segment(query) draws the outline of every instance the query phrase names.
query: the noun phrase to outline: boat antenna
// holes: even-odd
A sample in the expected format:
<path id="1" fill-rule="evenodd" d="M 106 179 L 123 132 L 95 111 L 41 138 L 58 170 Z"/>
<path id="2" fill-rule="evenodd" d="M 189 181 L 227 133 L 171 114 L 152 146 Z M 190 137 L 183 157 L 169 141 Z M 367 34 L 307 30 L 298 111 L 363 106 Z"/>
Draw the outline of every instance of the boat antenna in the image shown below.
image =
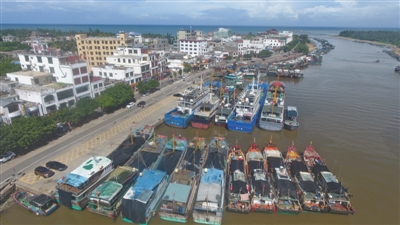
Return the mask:
<path id="1" fill-rule="evenodd" d="M 338 177 L 340 177 L 340 175 L 342 166 L 341 164 Z"/>
<path id="2" fill-rule="evenodd" d="M 134 142 L 133 137 L 132 130 L 132 126 L 130 129 L 130 134 L 131 144 L 132 146 Z"/>
<path id="3" fill-rule="evenodd" d="M 272 143 L 272 136 L 271 134 L 269 143 Z"/>

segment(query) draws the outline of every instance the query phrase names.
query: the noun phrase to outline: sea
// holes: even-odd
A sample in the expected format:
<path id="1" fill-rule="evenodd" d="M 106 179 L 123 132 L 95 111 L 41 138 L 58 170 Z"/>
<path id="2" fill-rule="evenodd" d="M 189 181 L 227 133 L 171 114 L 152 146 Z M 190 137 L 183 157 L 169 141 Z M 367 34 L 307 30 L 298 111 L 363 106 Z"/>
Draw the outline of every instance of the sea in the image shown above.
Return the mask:
<path id="1" fill-rule="evenodd" d="M 384 224 L 400 224 L 399 217 L 399 182 L 400 92 L 400 74 L 393 70 L 400 63 L 383 52 L 384 48 L 356 42 L 336 37 L 342 29 L 336 28 L 308 28 L 272 27 L 279 31 L 284 30 L 307 34 L 311 37 L 323 38 L 335 46 L 335 49 L 324 55 L 322 65 L 309 67 L 303 70 L 304 79 L 281 79 L 286 85 L 286 106 L 296 106 L 299 111 L 300 128 L 296 131 L 271 132 L 262 130 L 255 127 L 252 133 L 246 134 L 228 131 L 226 128 L 213 126 L 206 130 L 198 130 L 190 127 L 186 129 L 177 129 L 163 125 L 157 128 L 157 133 L 171 136 L 172 132 L 183 135 L 189 140 L 197 135 L 210 139 L 218 134 L 225 136 L 230 144 L 238 143 L 245 153 L 254 139 L 262 150 L 272 136 L 273 141 L 283 153 L 293 141 L 298 151 L 302 153 L 311 141 L 316 150 L 324 160 L 329 168 L 353 195 L 351 202 L 356 211 L 355 215 L 351 216 L 328 214 L 317 214 L 304 212 L 299 215 L 267 214 L 257 213 L 243 214 L 224 212 L 222 225 L 265 224 L 337 224 L 345 225 Z M 17 205 L 15 205 L 0 215 L 0 224 L 97 224 L 127 224 L 119 217 L 114 223 L 111 219 L 85 211 L 70 210 L 63 206 L 47 217 L 37 216 Z M 120 30 L 148 33 L 176 32 L 179 27 L 185 29 L 189 27 L 175 26 L 160 27 L 152 26 L 119 26 L 115 28 L 108 26 L 70 25 L 53 26 L 57 29 L 84 29 L 89 27 L 106 31 L 118 32 Z M 230 27 L 236 32 L 244 33 L 264 31 L 271 27 Z M 150 225 L 170 225 L 174 223 L 161 220 L 157 215 L 151 220 Z M 217 28 L 208 26 L 201 27 L 193 26 L 192 29 L 203 29 L 207 31 Z M 265 78 L 264 81 L 269 83 L 277 78 Z M 190 216 L 188 225 L 195 224 Z M 46 24 L 46 28 L 52 27 Z"/>

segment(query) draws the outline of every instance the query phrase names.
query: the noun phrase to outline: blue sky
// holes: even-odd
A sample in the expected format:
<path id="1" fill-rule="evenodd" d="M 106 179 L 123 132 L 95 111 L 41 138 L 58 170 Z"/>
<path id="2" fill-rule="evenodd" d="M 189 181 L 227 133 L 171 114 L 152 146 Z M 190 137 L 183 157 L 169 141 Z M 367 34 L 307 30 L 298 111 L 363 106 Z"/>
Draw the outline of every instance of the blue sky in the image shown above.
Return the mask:
<path id="1" fill-rule="evenodd" d="M 400 4 L 398 0 L 289 0 L 173 0 L 92 0 L 88 1 L 82 0 L 2 0 L 1 11 L 1 23 L 46 24 L 116 24 L 171 25 L 195 25 L 266 26 L 270 25 L 279 26 L 311 26 L 334 27 L 399 27 Z"/>

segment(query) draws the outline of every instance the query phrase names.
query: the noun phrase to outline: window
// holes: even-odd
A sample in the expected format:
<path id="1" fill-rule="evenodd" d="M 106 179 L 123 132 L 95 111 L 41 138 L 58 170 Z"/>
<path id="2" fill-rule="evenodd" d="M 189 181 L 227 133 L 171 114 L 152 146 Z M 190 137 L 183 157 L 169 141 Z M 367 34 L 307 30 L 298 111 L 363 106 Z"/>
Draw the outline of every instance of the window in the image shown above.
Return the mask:
<path id="1" fill-rule="evenodd" d="M 18 111 L 19 109 L 18 105 L 10 105 L 12 106 L 8 106 L 8 110 L 10 114 L 11 113 Z"/>
<path id="2" fill-rule="evenodd" d="M 37 78 L 35 78 L 34 81 L 35 84 L 39 84 L 39 79 Z"/>
<path id="3" fill-rule="evenodd" d="M 119 57 L 117 61 L 120 62 L 120 58 Z"/>
<path id="4" fill-rule="evenodd" d="M 88 86 L 89 88 L 89 85 L 84 85 L 84 86 L 76 88 L 76 91 L 78 94 L 84 92 L 88 91 L 89 90 Z"/>
<path id="5" fill-rule="evenodd" d="M 131 59 L 128 59 L 128 63 L 131 63 Z"/>
<path id="6" fill-rule="evenodd" d="M 67 89 L 69 90 L 65 90 L 57 93 L 57 96 L 58 100 L 61 100 L 72 97 L 74 96 L 73 89 Z"/>
<path id="7" fill-rule="evenodd" d="M 133 72 L 130 72 L 130 76 L 133 76 Z"/>
<path id="8" fill-rule="evenodd" d="M 55 73 L 54 67 L 49 67 L 50 73 Z"/>
<path id="9" fill-rule="evenodd" d="M 83 76 L 85 77 L 81 77 L 82 81 L 82 83 L 86 83 L 90 81 L 89 80 L 88 76 Z"/>
<path id="10" fill-rule="evenodd" d="M 44 72 L 44 67 L 43 66 L 39 66 L 39 70 L 40 72 Z"/>
<path id="11" fill-rule="evenodd" d="M 132 49 L 129 49 L 128 52 L 130 54 L 132 54 Z M 118 42 L 119 42 L 119 41 L 118 40 Z"/>
<path id="12" fill-rule="evenodd" d="M 123 63 L 125 63 L 125 59 L 123 59 Z"/>
<path id="13" fill-rule="evenodd" d="M 29 56 L 28 55 L 24 55 L 26 63 L 27 62 L 29 62 Z"/>
<path id="14" fill-rule="evenodd" d="M 86 66 L 84 67 L 80 67 L 80 73 L 82 74 L 87 73 L 87 67 Z"/>
<path id="15" fill-rule="evenodd" d="M 113 74 L 111 73 L 108 74 L 110 75 L 108 76 L 113 77 Z"/>
<path id="16" fill-rule="evenodd" d="M 99 76 L 102 76 L 102 72 L 99 72 Z"/>
<path id="17" fill-rule="evenodd" d="M 129 77 L 129 73 L 127 73 L 125 75 L 127 79 Z"/>
<path id="18" fill-rule="evenodd" d="M 137 54 L 139 52 L 136 50 L 134 50 L 134 54 Z"/>
<path id="19" fill-rule="evenodd" d="M 79 68 L 76 68 L 72 69 L 73 76 L 74 75 L 79 75 L 80 73 L 79 72 Z"/>
<path id="20" fill-rule="evenodd" d="M 42 58 L 39 56 L 37 56 L 37 59 L 38 63 L 42 63 Z"/>
<path id="21" fill-rule="evenodd" d="M 99 87 L 103 87 L 103 83 L 99 83 Z"/>

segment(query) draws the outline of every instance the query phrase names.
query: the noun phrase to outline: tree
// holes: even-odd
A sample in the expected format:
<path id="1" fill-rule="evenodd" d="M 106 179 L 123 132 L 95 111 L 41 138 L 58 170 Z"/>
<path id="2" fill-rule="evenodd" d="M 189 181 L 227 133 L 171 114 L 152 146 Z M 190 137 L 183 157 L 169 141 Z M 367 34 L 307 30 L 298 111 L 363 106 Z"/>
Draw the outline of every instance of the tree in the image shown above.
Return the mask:
<path id="1" fill-rule="evenodd" d="M 244 60 L 251 60 L 252 59 L 252 55 L 250 54 L 246 54 L 244 55 L 243 56 Z"/>
<path id="2" fill-rule="evenodd" d="M 104 110 L 109 112 L 114 110 L 120 107 L 124 104 L 129 101 L 131 101 L 134 96 L 130 86 L 124 83 L 118 83 L 113 87 L 109 88 L 101 95 L 97 98 L 97 100 L 99 104 Z M 139 87 L 139 83 L 138 86 L 139 91 L 140 91 Z"/>
<path id="3" fill-rule="evenodd" d="M 302 43 L 299 43 L 294 50 L 297 52 L 307 54 L 309 53 L 309 50 L 307 45 Z"/>
<path id="4" fill-rule="evenodd" d="M 258 56 L 262 58 L 269 57 L 273 54 L 271 51 L 267 50 L 263 50 L 259 52 L 258 55 Z"/>
<path id="5" fill-rule="evenodd" d="M 178 72 L 178 73 L 181 77 L 182 73 L 182 69 L 179 69 Z"/>
<path id="6" fill-rule="evenodd" d="M 185 61 L 184 66 L 183 72 L 188 73 L 192 70 L 190 69 L 192 69 L 190 64 L 186 62 Z"/>
<path id="7" fill-rule="evenodd" d="M 5 57 L 4 55 L 0 55 L 0 76 L 6 76 L 6 73 L 9 73 L 19 71 L 21 70 L 21 68 L 19 64 L 14 64 L 11 58 Z"/>
<path id="8" fill-rule="evenodd" d="M 152 88 L 153 89 L 158 88 L 160 86 L 160 82 L 156 80 L 151 80 L 149 81 L 148 81 L 147 85 L 151 91 Z"/>

